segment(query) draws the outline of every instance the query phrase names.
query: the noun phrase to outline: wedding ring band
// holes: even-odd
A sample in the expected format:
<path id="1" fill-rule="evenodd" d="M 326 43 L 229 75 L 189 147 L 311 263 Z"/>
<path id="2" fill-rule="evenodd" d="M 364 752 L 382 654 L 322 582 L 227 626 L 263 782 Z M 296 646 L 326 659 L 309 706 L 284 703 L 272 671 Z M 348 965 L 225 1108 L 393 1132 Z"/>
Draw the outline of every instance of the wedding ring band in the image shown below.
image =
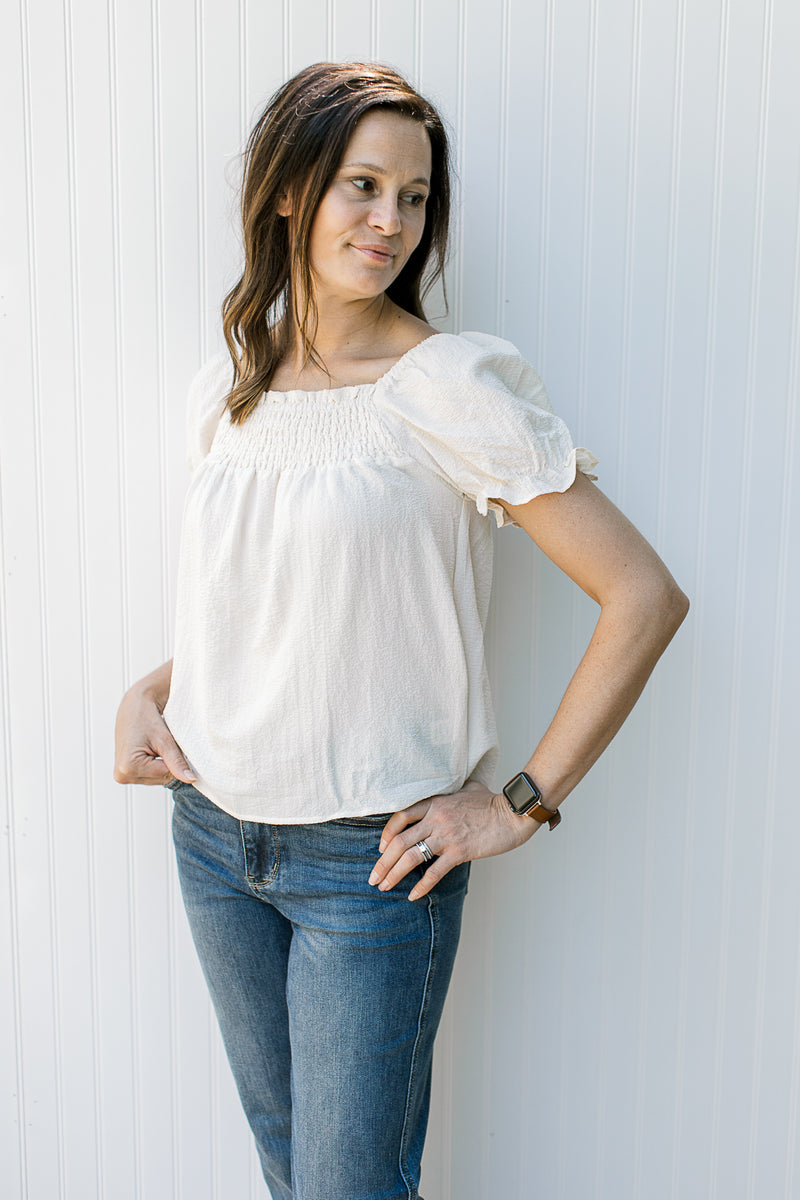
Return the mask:
<path id="1" fill-rule="evenodd" d="M 423 859 L 426 863 L 432 861 L 435 856 L 430 849 L 425 840 L 420 840 L 415 845 L 417 849 L 421 852 Z"/>

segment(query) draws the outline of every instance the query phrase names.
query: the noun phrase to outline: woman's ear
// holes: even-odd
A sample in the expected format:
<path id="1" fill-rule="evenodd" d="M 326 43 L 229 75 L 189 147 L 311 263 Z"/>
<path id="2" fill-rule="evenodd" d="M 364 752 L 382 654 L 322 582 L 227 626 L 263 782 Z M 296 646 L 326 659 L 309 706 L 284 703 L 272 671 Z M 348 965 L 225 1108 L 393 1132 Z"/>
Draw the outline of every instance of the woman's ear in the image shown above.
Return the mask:
<path id="1" fill-rule="evenodd" d="M 292 207 L 290 199 L 288 195 L 279 196 L 276 212 L 282 217 L 289 217 L 292 212 Z"/>

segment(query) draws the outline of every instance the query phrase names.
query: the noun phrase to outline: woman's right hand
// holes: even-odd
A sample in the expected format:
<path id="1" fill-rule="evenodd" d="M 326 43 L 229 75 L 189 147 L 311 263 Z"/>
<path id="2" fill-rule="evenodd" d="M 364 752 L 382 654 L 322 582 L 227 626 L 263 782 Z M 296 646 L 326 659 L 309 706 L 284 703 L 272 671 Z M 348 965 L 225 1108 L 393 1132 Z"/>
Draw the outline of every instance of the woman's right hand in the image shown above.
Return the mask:
<path id="1" fill-rule="evenodd" d="M 169 694 L 172 664 L 171 660 L 133 685 L 125 694 L 118 709 L 115 731 L 115 761 L 113 775 L 117 783 L 125 784 L 164 785 L 175 778 L 192 784 L 196 778 L 161 715 Z"/>

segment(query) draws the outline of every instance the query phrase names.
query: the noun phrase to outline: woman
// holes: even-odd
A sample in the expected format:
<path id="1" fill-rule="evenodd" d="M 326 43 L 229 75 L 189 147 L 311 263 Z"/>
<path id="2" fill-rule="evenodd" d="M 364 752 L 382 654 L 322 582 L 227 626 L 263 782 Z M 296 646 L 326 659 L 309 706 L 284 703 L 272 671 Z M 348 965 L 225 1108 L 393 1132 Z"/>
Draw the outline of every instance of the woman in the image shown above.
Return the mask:
<path id="1" fill-rule="evenodd" d="M 441 335 L 424 321 L 422 283 L 442 274 L 449 206 L 447 142 L 437 113 L 393 70 L 366 64 L 316 64 L 289 81 L 270 102 L 248 141 L 242 201 L 245 268 L 222 310 L 228 351 L 201 370 L 190 392 L 189 437 L 193 475 L 184 515 L 175 657 L 126 693 L 117 719 L 117 781 L 165 784 L 173 789 L 175 841 L 185 904 L 233 1069 L 274 1200 L 358 1200 L 416 1198 L 427 1113 L 433 1042 L 454 958 L 470 860 L 512 850 L 561 817 L 557 808 L 615 735 L 685 613 L 688 602 L 650 546 L 585 476 L 595 460 L 574 448 L 533 370 L 506 341 L 479 334 Z M 483 656 L 483 630 L 491 580 L 491 509 L 498 525 L 515 522 L 601 607 L 596 629 L 550 726 L 520 773 L 496 794 L 493 780 L 496 740 Z"/>

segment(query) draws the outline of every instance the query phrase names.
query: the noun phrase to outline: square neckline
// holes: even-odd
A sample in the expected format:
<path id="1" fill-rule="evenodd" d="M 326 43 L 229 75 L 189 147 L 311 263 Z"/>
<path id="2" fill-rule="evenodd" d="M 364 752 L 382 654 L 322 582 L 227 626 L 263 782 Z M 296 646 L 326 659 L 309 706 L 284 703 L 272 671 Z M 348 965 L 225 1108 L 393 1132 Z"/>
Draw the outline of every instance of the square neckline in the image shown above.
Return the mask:
<path id="1" fill-rule="evenodd" d="M 264 397 L 273 400 L 295 397 L 323 397 L 346 393 L 353 393 L 369 389 L 373 389 L 391 377 L 397 369 L 402 364 L 422 346 L 438 337 L 456 336 L 437 331 L 421 340 L 398 357 L 392 365 L 375 380 L 363 383 L 342 385 L 328 388 L 310 389 L 297 388 L 285 390 L 271 388 L 264 392 Z"/>

